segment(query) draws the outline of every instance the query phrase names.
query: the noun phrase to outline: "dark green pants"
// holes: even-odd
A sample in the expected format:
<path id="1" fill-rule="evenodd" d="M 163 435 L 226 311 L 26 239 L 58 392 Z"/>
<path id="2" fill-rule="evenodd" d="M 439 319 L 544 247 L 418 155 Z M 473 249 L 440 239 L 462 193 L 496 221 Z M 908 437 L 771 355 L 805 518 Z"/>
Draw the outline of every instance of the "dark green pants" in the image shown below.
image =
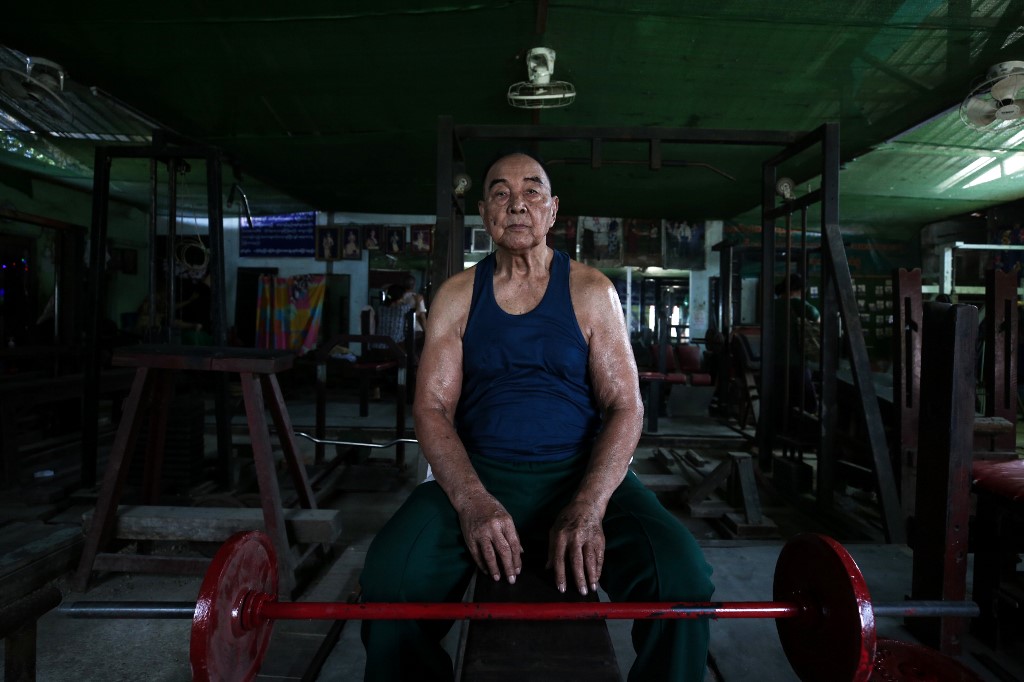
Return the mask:
<path id="1" fill-rule="evenodd" d="M 710 580 L 711 570 L 694 538 L 683 525 L 661 506 L 657 499 L 631 472 L 612 496 L 603 522 L 607 548 L 600 584 L 614 602 L 709 601 L 714 589 Z M 457 515 L 438 484 L 431 482 L 419 485 L 371 543 L 361 579 L 364 602 L 421 601 L 461 601 L 475 566 L 462 538 Z M 546 552 L 547 535 L 551 522 L 577 489 L 586 460 L 551 463 L 508 463 L 476 458 L 472 461 L 485 486 L 510 511 L 527 552 Z M 452 680 L 452 662 L 440 643 L 452 625 L 449 621 L 363 621 L 362 636 L 367 656 L 365 680 L 375 682 L 407 680 Z M 637 657 L 629 676 L 630 681 L 686 680 L 698 682 L 704 679 L 709 633 L 709 619 L 681 619 L 673 620 L 636 620 L 631 633 Z"/>

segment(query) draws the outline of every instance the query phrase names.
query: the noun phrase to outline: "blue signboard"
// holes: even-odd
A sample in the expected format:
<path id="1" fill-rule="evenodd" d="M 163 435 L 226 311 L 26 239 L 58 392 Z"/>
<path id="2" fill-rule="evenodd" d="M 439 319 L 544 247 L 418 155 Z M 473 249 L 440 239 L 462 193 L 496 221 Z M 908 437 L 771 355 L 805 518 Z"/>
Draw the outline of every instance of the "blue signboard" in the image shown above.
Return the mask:
<path id="1" fill-rule="evenodd" d="M 317 213 L 311 211 L 269 216 L 253 216 L 251 227 L 244 222 L 240 225 L 239 257 L 314 257 L 314 232 Z"/>

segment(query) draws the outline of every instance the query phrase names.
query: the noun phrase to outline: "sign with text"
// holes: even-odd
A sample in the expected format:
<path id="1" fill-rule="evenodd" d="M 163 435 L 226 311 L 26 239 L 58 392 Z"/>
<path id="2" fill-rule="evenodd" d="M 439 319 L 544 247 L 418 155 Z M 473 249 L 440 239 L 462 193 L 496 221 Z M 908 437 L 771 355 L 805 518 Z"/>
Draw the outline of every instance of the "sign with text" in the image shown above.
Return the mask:
<path id="1" fill-rule="evenodd" d="M 311 211 L 269 216 L 253 216 L 251 227 L 243 223 L 240 228 L 239 257 L 314 257 L 315 253 L 315 240 L 314 233 L 317 213 Z"/>

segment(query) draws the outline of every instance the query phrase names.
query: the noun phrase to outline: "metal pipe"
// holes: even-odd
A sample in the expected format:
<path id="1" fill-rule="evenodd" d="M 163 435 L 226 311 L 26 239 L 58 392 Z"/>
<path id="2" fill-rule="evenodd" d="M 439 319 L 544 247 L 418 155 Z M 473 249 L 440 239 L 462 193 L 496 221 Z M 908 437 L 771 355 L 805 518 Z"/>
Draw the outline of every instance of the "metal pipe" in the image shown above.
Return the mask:
<path id="1" fill-rule="evenodd" d="M 873 604 L 873 612 L 875 617 L 977 617 L 980 613 L 980 608 L 975 602 L 965 601 L 918 600 L 913 601 Z"/>
<path id="2" fill-rule="evenodd" d="M 113 601 L 82 601 L 59 605 L 57 610 L 59 614 L 74 618 L 105 619 L 176 619 L 193 618 L 196 606 L 196 602 Z"/>
<path id="3" fill-rule="evenodd" d="M 793 602 L 545 602 L 358 603 L 330 602 L 278 602 L 269 595 L 260 593 L 249 597 L 246 601 L 253 606 L 251 615 L 257 624 L 269 620 L 554 620 L 715 618 L 720 619 L 799 617 L 806 608 Z M 62 605 L 57 609 L 60 614 L 75 618 L 160 619 L 194 618 L 195 602 L 97 601 L 82 601 Z M 968 601 L 906 601 L 902 602 L 872 604 L 874 617 L 976 617 L 979 613 L 978 604 Z"/>
<path id="4" fill-rule="evenodd" d="M 321 439 L 302 432 L 295 432 L 293 435 L 307 439 L 317 444 L 351 446 L 355 446 L 373 448 L 387 448 L 399 443 L 407 443 L 418 444 L 418 439 L 403 438 L 399 438 L 383 443 L 375 443 Z"/>
<path id="5" fill-rule="evenodd" d="M 802 609 L 797 603 L 749 602 L 736 604 L 714 603 L 534 602 L 377 603 L 287 602 L 268 601 L 257 607 L 256 620 L 308 619 L 327 620 L 573 620 L 620 619 L 769 618 L 787 618 L 799 616 Z"/>

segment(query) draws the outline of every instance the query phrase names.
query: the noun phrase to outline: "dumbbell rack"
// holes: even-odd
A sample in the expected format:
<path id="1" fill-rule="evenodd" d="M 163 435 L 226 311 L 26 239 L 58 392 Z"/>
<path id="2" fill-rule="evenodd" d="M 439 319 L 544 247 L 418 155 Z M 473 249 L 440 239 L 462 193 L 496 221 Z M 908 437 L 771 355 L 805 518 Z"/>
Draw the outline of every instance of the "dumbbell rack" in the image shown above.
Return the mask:
<path id="1" fill-rule="evenodd" d="M 284 454 L 284 460 L 293 479 L 299 504 L 303 509 L 316 509 L 316 502 L 304 467 L 298 456 L 291 424 L 276 375 L 292 367 L 295 355 L 291 352 L 211 347 L 135 346 L 116 350 L 113 365 L 137 368 L 135 376 L 112 447 L 74 581 L 75 590 L 86 591 L 93 570 L 202 574 L 210 561 L 202 558 L 107 552 L 113 542 L 118 506 L 130 466 L 135 443 L 147 407 L 150 415 L 142 498 L 145 505 L 158 504 L 166 425 L 174 379 L 179 371 L 236 372 L 240 378 L 266 532 L 274 544 L 283 591 L 294 590 L 297 558 L 291 548 L 286 530 L 280 489 L 277 478 L 265 408 L 270 410 Z"/>

